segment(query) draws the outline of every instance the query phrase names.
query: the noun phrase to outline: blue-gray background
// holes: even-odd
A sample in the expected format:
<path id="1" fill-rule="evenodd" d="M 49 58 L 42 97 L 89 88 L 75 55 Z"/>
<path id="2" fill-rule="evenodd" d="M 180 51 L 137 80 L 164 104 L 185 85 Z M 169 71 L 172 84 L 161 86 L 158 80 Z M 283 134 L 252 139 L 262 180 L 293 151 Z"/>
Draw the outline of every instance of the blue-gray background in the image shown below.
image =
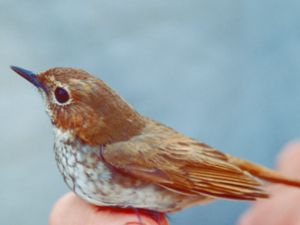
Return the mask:
<path id="1" fill-rule="evenodd" d="M 60 0 L 46 1 L 32 1 L 0 0 L 0 135 L 1 139 L 0 154 L 0 224 L 11 225 L 19 224 L 28 225 L 46 224 L 49 212 L 55 201 L 67 190 L 56 168 L 52 150 L 53 138 L 50 122 L 44 111 L 42 101 L 34 88 L 7 68 L 12 64 L 39 71 L 55 66 L 69 66 L 82 68 L 102 78 L 142 113 L 167 124 L 188 135 L 206 142 L 226 152 L 250 159 L 272 167 L 277 154 L 285 143 L 300 136 L 300 88 L 300 56 L 299 1 L 259 0 L 246 1 L 232 0 L 223 1 L 207 0 L 189 0 L 185 1 L 163 0 L 143 1 L 139 0 L 91 1 Z M 219 224 L 232 225 L 249 204 L 226 201 L 219 201 L 205 206 L 200 206 L 185 210 L 171 217 L 174 225 L 215 225 Z"/>

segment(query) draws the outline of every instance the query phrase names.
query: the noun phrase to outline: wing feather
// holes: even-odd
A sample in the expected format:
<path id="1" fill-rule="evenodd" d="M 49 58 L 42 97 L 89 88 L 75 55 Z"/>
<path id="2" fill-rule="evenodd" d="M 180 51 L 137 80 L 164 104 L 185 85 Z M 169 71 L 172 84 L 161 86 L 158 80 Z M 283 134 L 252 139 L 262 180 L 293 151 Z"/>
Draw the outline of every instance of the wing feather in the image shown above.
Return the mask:
<path id="1" fill-rule="evenodd" d="M 147 135 L 136 137 L 129 141 L 111 144 L 105 147 L 103 154 L 105 161 L 121 172 L 133 176 L 146 182 L 153 183 L 178 192 L 188 195 L 201 195 L 205 194 L 209 196 L 236 199 L 253 200 L 257 198 L 268 197 L 266 193 L 260 189 L 261 183 L 257 181 L 254 177 L 228 161 L 228 159 L 226 155 L 204 144 L 196 142 L 195 140 L 185 137 L 171 130 L 165 128 L 164 132 L 153 135 Z"/>

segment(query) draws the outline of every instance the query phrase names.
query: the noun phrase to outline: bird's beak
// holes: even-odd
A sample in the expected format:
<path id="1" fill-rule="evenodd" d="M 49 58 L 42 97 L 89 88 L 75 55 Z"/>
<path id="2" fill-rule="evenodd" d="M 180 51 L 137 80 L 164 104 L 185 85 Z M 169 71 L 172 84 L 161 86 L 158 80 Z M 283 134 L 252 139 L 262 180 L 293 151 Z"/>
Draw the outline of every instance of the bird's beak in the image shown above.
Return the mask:
<path id="1" fill-rule="evenodd" d="M 47 91 L 44 85 L 42 85 L 40 81 L 38 79 L 36 74 L 28 70 L 15 66 L 10 66 L 11 69 L 18 74 L 27 80 L 35 86 L 40 89 L 43 89 L 46 93 Z"/>

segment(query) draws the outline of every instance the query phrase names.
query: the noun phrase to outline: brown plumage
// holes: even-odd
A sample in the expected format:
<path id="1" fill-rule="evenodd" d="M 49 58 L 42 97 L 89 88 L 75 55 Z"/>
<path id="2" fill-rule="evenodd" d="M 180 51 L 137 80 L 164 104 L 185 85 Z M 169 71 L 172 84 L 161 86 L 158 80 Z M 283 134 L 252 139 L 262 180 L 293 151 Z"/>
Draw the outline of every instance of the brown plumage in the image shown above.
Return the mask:
<path id="1" fill-rule="evenodd" d="M 204 144 L 198 142 L 182 135 L 169 128 L 150 120 L 147 120 L 147 125 L 140 135 L 132 138 L 128 141 L 114 143 L 107 146 L 103 153 L 104 158 L 106 162 L 128 174 L 140 179 L 145 179 L 169 189 L 188 195 L 197 195 L 206 194 L 210 196 L 236 199 L 253 200 L 260 197 L 267 197 L 268 195 L 263 191 L 259 189 L 260 183 L 247 173 L 236 166 L 228 162 L 228 156 Z"/>
<path id="2" fill-rule="evenodd" d="M 242 200 L 252 200 L 269 197 L 267 193 L 263 190 L 261 180 L 290 185 L 300 187 L 300 181 L 285 176 L 256 164 L 225 154 L 205 144 L 183 135 L 168 127 L 145 117 L 139 114 L 102 81 L 81 70 L 69 68 L 54 68 L 37 75 L 29 71 L 13 66 L 12 69 L 38 87 L 45 99 L 47 111 L 55 128 L 55 146 L 56 158 L 60 170 L 68 186 L 82 198 L 94 204 L 142 208 L 165 212 L 173 211 L 209 200 L 217 198 L 222 198 Z"/>

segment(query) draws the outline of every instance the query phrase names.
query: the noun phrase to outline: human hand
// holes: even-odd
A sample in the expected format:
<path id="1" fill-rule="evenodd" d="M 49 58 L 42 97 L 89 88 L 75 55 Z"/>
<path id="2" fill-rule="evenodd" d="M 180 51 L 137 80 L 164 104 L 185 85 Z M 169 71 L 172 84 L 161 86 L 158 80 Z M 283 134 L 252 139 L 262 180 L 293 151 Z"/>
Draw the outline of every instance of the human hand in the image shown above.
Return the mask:
<path id="1" fill-rule="evenodd" d="M 68 193 L 61 198 L 55 205 L 50 215 L 49 221 L 49 225 L 139 225 L 139 219 L 137 213 L 132 209 L 121 209 L 106 207 L 99 207 L 89 204 L 82 200 L 73 193 Z M 141 213 L 140 216 L 143 225 L 158 225 L 158 223 L 148 215 Z M 163 218 L 159 223 L 159 225 L 168 225 L 167 219 Z"/>
<path id="2" fill-rule="evenodd" d="M 281 185 L 273 185 L 267 188 L 271 194 L 271 198 L 269 199 L 260 200 L 254 203 L 252 207 L 240 218 L 239 225 L 265 225 L 269 224 L 274 225 L 300 225 L 300 191 L 299 189 Z M 300 178 L 300 142 L 296 142 L 288 145 L 284 148 L 284 150 L 279 157 L 278 164 L 278 171 L 295 178 Z"/>

